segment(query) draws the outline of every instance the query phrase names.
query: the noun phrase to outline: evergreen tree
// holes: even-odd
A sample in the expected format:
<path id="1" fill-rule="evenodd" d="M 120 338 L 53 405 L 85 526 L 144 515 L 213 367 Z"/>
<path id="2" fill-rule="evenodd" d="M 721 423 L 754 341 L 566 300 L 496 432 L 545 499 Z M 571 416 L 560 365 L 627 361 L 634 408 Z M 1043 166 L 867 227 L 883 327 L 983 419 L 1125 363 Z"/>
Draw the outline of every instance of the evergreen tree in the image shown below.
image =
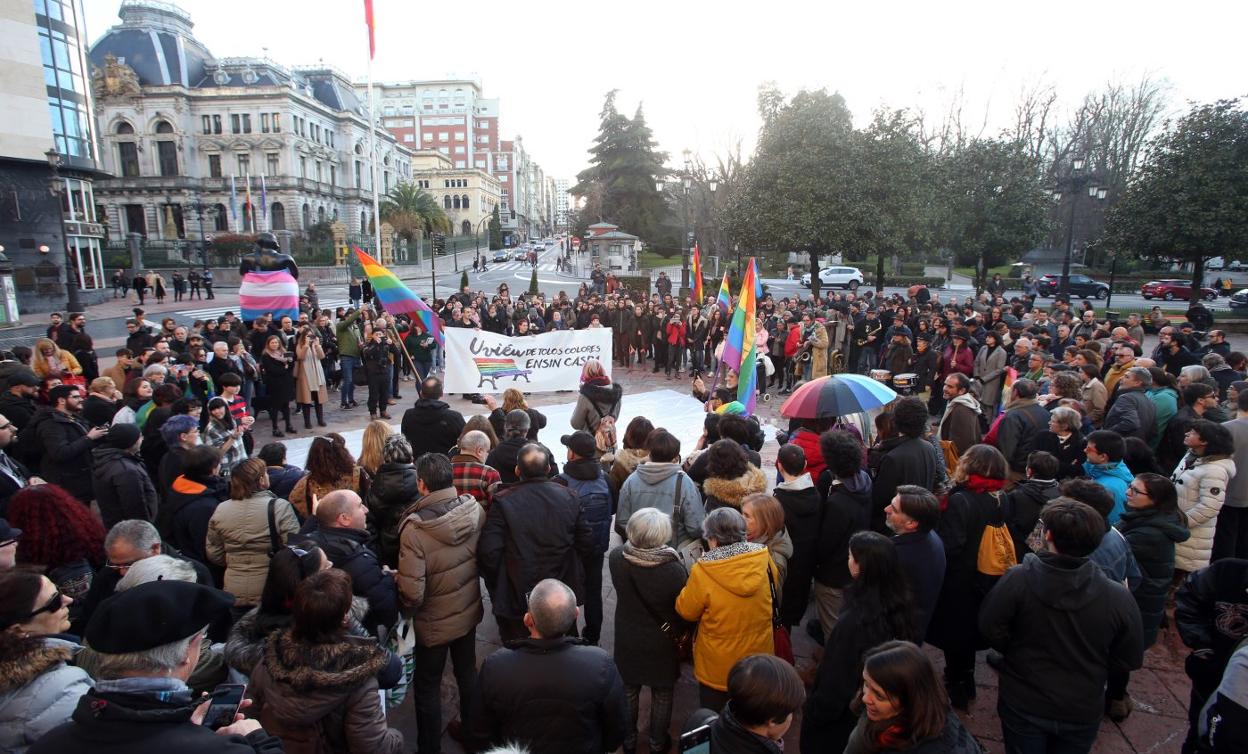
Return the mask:
<path id="1" fill-rule="evenodd" d="M 533 268 L 531 275 L 530 285 L 528 293 L 533 296 L 539 295 L 540 291 L 538 286 L 537 269 Z"/>
<path id="2" fill-rule="evenodd" d="M 606 221 L 619 225 L 624 230 L 644 238 L 652 238 L 657 231 L 665 210 L 663 199 L 655 184 L 665 173 L 663 166 L 667 154 L 658 151 L 640 105 L 632 120 L 617 112 L 615 102 L 617 89 L 607 93 L 603 109 L 600 114 L 600 130 L 590 150 L 591 166 L 577 175 L 578 183 L 571 191 L 573 195 L 587 198 L 586 212 L 582 213 L 581 221 Z"/>
<path id="3" fill-rule="evenodd" d="M 460 287 L 461 292 L 464 288 L 469 287 L 469 280 L 467 270 L 468 269 L 464 269 L 461 274 Z"/>
<path id="4" fill-rule="evenodd" d="M 501 249 L 503 246 L 503 237 L 499 206 L 495 205 L 493 209 L 491 218 L 488 224 L 489 242 L 489 250 L 494 251 Z"/>

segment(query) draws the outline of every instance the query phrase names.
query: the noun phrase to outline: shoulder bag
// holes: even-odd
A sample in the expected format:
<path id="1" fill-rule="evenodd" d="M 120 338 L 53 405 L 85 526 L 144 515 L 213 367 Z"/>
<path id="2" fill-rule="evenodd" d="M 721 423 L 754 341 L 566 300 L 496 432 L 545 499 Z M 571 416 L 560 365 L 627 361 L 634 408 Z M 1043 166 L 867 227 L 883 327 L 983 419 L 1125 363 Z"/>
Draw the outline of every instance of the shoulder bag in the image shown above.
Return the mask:
<path id="1" fill-rule="evenodd" d="M 701 538 L 682 541 L 678 540 L 676 548 L 678 558 L 688 573 L 696 561 L 706 552 Z M 674 498 L 673 511 L 671 515 L 673 530 L 679 536 L 683 519 L 683 499 L 682 492 L 684 472 L 678 470 L 676 477 L 675 494 Z"/>
<path id="2" fill-rule="evenodd" d="M 642 606 L 657 626 L 673 643 L 679 661 L 684 662 L 692 659 L 693 643 L 696 629 L 679 627 L 671 622 L 663 619 L 646 600 L 643 592 L 637 584 L 632 570 L 635 566 L 630 563 L 625 566 L 628 573 L 629 580 Z"/>
<path id="3" fill-rule="evenodd" d="M 771 570 L 771 564 L 770 559 L 766 567 L 771 597 L 773 631 L 774 655 L 795 666 L 795 657 L 792 646 L 791 638 L 786 627 L 782 624 L 779 600 Z"/>
<path id="4" fill-rule="evenodd" d="M 268 502 L 267 507 L 267 521 L 270 544 L 269 556 L 271 557 L 277 553 L 282 547 L 281 539 L 277 529 L 276 521 L 275 506 L 277 501 L 277 497 L 271 497 Z"/>

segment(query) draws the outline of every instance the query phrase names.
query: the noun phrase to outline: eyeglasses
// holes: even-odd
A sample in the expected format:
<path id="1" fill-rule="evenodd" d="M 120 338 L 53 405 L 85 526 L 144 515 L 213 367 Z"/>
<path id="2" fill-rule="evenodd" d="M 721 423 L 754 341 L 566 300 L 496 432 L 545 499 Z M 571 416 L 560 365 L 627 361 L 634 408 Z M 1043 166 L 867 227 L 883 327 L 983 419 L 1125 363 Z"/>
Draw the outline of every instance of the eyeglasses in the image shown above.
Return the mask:
<path id="1" fill-rule="evenodd" d="M 15 622 L 18 624 L 25 623 L 43 613 L 54 613 L 62 607 L 63 601 L 63 595 L 58 589 L 48 601 L 42 606 L 30 612 Z"/>
<path id="2" fill-rule="evenodd" d="M 1133 485 L 1128 487 L 1127 494 L 1148 495 L 1147 491 L 1138 488 Z"/>
<path id="3" fill-rule="evenodd" d="M 8 547 L 9 546 L 18 544 L 18 539 L 7 539 L 9 540 L 0 541 L 0 548 Z"/>
<path id="4" fill-rule="evenodd" d="M 138 561 L 136 560 L 128 562 L 120 563 L 107 562 L 104 567 L 118 571 L 120 572 L 131 567 Z"/>

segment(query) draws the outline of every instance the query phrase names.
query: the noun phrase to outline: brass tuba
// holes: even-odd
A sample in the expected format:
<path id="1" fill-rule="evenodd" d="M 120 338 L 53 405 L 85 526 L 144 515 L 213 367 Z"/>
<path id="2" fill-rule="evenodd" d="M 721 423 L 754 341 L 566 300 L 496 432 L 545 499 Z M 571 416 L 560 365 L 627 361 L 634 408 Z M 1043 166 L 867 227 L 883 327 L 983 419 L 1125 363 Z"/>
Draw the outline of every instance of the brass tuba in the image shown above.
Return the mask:
<path id="1" fill-rule="evenodd" d="M 841 350 L 838 349 L 833 351 L 829 355 L 829 374 L 838 374 L 845 371 L 845 356 Z"/>

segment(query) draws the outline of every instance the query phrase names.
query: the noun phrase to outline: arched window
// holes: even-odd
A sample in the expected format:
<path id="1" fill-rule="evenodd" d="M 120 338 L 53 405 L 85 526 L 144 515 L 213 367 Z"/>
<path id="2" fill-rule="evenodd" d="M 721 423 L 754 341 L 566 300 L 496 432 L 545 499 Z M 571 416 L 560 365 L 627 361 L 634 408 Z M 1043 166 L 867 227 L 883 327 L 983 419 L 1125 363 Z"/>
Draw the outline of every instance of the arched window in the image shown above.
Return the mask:
<path id="1" fill-rule="evenodd" d="M 318 208 L 317 213 L 317 217 L 318 223 L 323 223 L 326 219 L 326 209 L 322 206 Z"/>
<path id="2" fill-rule="evenodd" d="M 362 145 L 357 143 L 354 150 L 356 155 L 362 155 L 363 153 Z"/>
<path id="3" fill-rule="evenodd" d="M 229 217 L 227 207 L 223 204 L 215 204 L 214 223 L 215 231 L 228 231 L 229 227 Z"/>
<path id="4" fill-rule="evenodd" d="M 467 235 L 471 234 L 473 229 L 472 224 L 470 220 L 464 220 L 461 227 L 462 229 L 462 235 Z"/>
<path id="5" fill-rule="evenodd" d="M 304 203 L 301 212 L 302 225 L 304 230 L 310 229 L 311 224 L 311 213 L 309 204 Z"/>
<path id="6" fill-rule="evenodd" d="M 358 232 L 361 234 L 367 233 L 368 225 L 367 214 L 365 211 L 361 211 L 360 217 L 359 230 Z"/>
<path id="7" fill-rule="evenodd" d="M 444 196 L 444 209 L 452 209 L 452 202 L 450 196 Z"/>
<path id="8" fill-rule="evenodd" d="M 159 174 L 166 177 L 173 177 L 179 174 L 178 168 L 177 143 L 173 140 L 162 139 L 156 142 Z M 156 133 L 162 135 L 174 133 L 172 126 L 167 121 L 161 120 L 156 123 Z"/>
<path id="9" fill-rule="evenodd" d="M 162 120 L 157 122 L 155 130 L 156 134 L 173 134 L 174 130 L 171 124 L 168 121 Z"/>
<path id="10" fill-rule="evenodd" d="M 279 202 L 275 202 L 271 204 L 270 217 L 270 222 L 271 230 L 286 230 L 286 225 L 283 205 Z"/>
<path id="11" fill-rule="evenodd" d="M 129 123 L 123 121 L 116 126 L 115 133 L 119 135 L 134 135 L 134 127 Z"/>
<path id="12" fill-rule="evenodd" d="M 465 209 L 469 209 L 469 195 L 463 195 L 461 200 L 462 208 Z"/>
<path id="13" fill-rule="evenodd" d="M 456 194 L 453 198 L 453 209 L 461 209 L 461 204 L 460 197 Z"/>

